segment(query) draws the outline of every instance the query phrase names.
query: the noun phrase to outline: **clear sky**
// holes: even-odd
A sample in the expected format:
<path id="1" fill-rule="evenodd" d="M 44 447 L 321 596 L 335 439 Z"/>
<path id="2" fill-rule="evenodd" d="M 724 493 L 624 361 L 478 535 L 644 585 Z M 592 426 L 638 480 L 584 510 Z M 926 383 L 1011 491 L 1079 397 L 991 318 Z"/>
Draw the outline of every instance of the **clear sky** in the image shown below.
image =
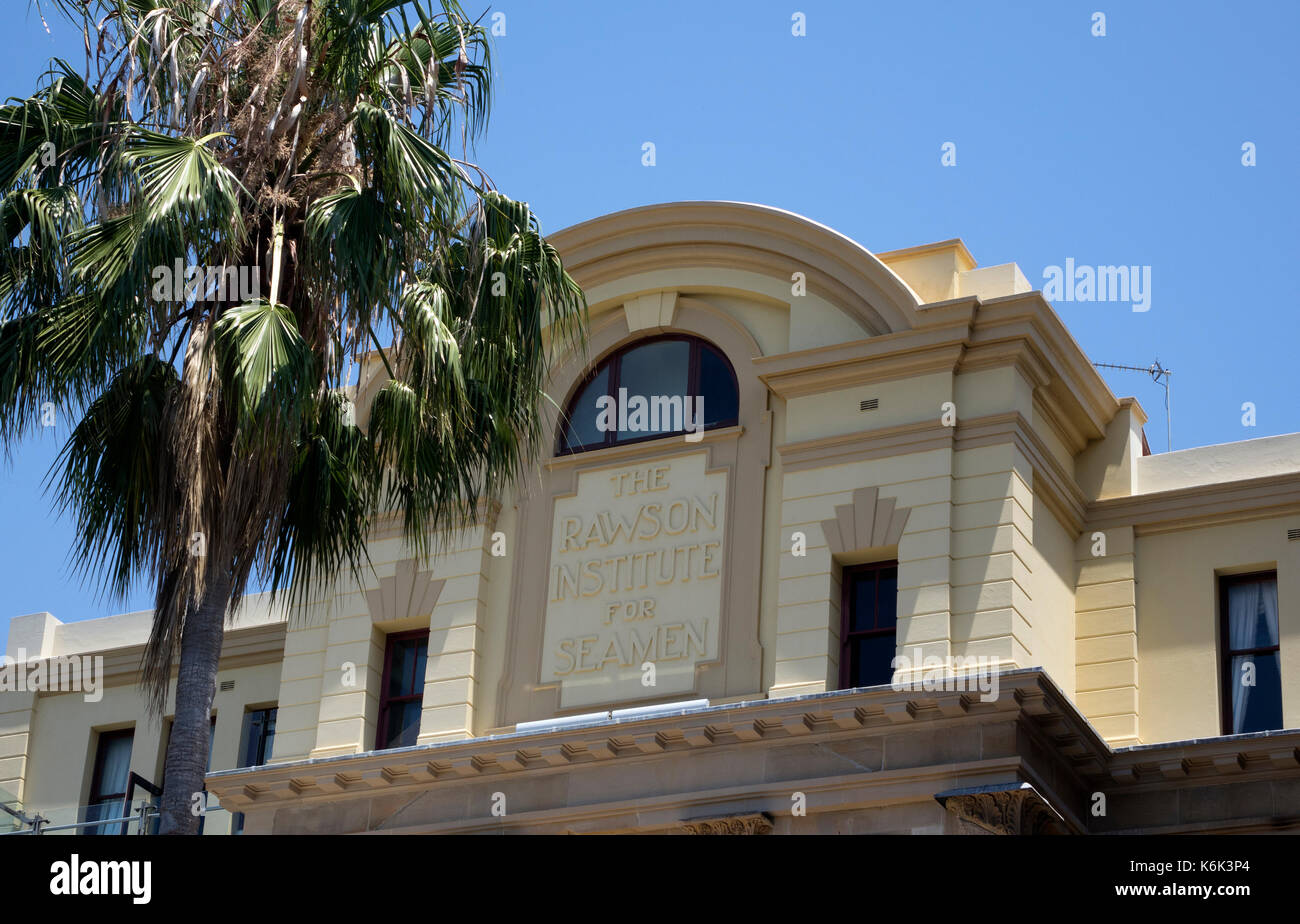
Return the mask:
<path id="1" fill-rule="evenodd" d="M 1016 261 L 1035 288 L 1044 288 L 1047 266 L 1150 266 L 1149 310 L 1135 313 L 1128 303 L 1054 300 L 1055 307 L 1086 353 L 1097 361 L 1145 366 L 1157 358 L 1174 372 L 1174 445 L 1183 448 L 1300 431 L 1294 367 L 1300 305 L 1289 287 L 1300 243 L 1300 120 L 1298 112 L 1300 3 L 1025 0 L 1020 2 L 750 0 L 637 3 L 504 0 L 505 35 L 496 39 L 496 109 L 476 157 L 506 194 L 530 201 L 548 231 L 642 203 L 720 198 L 767 204 L 803 214 L 881 252 L 960 236 L 981 266 Z M 63 425 L 18 449 L 0 473 L 0 652 L 11 616 L 46 609 L 65 622 L 150 606 L 145 588 L 125 602 L 101 600 L 69 575 L 70 524 L 55 519 L 42 479 L 68 430 Z M 50 19 L 51 36 L 23 0 L 4 0 L 0 38 L 0 96 L 27 95 L 52 54 L 80 61 L 81 36 L 60 19 Z M 1136 395 L 1151 416 L 1146 430 L 1153 452 L 1166 449 L 1163 391 L 1141 372 L 1105 374 L 1116 395 Z M 1256 405 L 1256 426 L 1242 426 L 1244 402 Z M 655 167 L 642 166 L 643 143 L 655 144 Z M 795 12 L 806 17 L 806 36 L 791 35 Z M 945 143 L 955 145 L 955 166 L 940 163 Z M 1255 167 L 1242 164 L 1245 143 L 1254 144 Z M 1094 36 L 1096 11 L 1105 13 L 1105 36 Z"/>

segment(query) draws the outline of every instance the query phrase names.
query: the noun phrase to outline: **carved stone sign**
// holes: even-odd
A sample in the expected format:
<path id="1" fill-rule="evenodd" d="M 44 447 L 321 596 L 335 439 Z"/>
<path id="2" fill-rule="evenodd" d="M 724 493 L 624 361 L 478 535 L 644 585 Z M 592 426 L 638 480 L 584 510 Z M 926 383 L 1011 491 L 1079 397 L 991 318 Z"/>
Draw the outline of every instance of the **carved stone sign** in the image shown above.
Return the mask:
<path id="1" fill-rule="evenodd" d="M 556 499 L 553 518 L 541 683 L 559 683 L 561 709 L 690 693 L 695 687 L 695 664 L 718 658 L 726 489 L 725 473 L 706 474 L 704 452 L 581 473 L 576 495 Z"/>

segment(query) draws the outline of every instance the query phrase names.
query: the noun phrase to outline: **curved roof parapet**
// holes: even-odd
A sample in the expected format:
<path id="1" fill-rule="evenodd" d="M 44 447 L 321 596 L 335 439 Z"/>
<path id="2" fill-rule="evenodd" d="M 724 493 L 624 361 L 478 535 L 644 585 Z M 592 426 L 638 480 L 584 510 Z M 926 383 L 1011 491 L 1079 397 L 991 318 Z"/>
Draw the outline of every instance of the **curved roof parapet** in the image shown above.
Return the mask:
<path id="1" fill-rule="evenodd" d="M 790 281 L 794 272 L 805 272 L 808 285 L 877 335 L 912 329 L 918 325 L 919 297 L 898 274 L 863 246 L 833 229 L 791 212 L 757 204 L 721 201 L 688 201 L 638 207 L 598 217 L 547 235 L 564 259 L 567 270 L 585 288 L 637 272 L 674 267 L 718 266 L 743 269 Z"/>

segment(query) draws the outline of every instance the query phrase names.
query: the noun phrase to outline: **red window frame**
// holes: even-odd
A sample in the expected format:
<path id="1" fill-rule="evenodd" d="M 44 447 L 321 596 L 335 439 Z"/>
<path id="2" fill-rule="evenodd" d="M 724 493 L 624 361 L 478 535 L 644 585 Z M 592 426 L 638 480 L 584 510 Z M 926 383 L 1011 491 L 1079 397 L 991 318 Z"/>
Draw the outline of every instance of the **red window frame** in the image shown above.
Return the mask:
<path id="1" fill-rule="evenodd" d="M 393 657 L 397 643 L 422 638 L 426 646 L 430 635 L 430 629 L 421 629 L 388 634 L 386 639 L 384 663 L 380 688 L 379 707 L 375 746 L 375 750 L 385 750 L 391 708 L 393 704 L 403 704 L 423 700 L 424 676 L 415 677 L 414 672 L 419 662 L 418 658 L 412 661 L 412 693 L 395 696 L 389 696 L 393 664 Z"/>
<path id="2" fill-rule="evenodd" d="M 841 608 L 839 679 L 840 689 L 849 689 L 852 675 L 852 642 L 861 638 L 897 635 L 897 589 L 895 589 L 895 619 L 893 625 L 881 628 L 877 625 L 870 629 L 851 631 L 853 598 L 851 591 L 855 578 L 863 574 L 893 570 L 895 574 L 895 588 L 897 588 L 897 560 L 891 560 L 843 567 L 841 574 Z M 879 601 L 877 600 L 872 623 L 879 623 Z M 876 586 L 879 587 L 879 574 L 876 575 Z"/>

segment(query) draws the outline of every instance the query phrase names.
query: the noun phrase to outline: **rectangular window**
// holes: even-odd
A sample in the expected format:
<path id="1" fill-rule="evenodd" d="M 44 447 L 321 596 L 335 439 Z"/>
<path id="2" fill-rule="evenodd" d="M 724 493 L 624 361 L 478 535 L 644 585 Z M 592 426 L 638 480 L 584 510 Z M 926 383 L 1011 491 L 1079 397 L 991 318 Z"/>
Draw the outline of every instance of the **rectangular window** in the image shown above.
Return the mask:
<path id="1" fill-rule="evenodd" d="M 278 708 L 272 707 L 266 709 L 250 710 L 245 713 L 241 741 L 241 753 L 240 767 L 260 766 L 268 762 L 272 756 L 276 720 Z M 239 834 L 243 833 L 244 813 L 234 813 L 232 820 L 232 834 Z"/>
<path id="2" fill-rule="evenodd" d="M 278 709 L 273 707 L 268 709 L 252 710 L 245 713 L 242 738 L 240 767 L 261 766 L 271 759 Z"/>
<path id="3" fill-rule="evenodd" d="M 88 804 L 84 820 L 88 822 L 121 817 L 129 777 L 133 739 L 133 728 L 99 733 Z M 117 834 L 122 832 L 122 823 L 89 826 L 83 830 L 88 834 Z"/>
<path id="4" fill-rule="evenodd" d="M 1220 640 L 1222 683 L 1221 715 L 1224 734 L 1235 734 L 1283 728 L 1282 715 L 1277 575 L 1275 571 L 1250 574 L 1221 577 L 1219 582 Z"/>
<path id="5" fill-rule="evenodd" d="M 388 635 L 381 686 L 376 749 L 381 750 L 415 745 L 419 730 L 429 636 L 428 629 Z"/>
<path id="6" fill-rule="evenodd" d="M 840 685 L 842 689 L 891 683 L 896 646 L 897 588 L 897 562 L 882 562 L 844 568 L 842 575 Z"/>

